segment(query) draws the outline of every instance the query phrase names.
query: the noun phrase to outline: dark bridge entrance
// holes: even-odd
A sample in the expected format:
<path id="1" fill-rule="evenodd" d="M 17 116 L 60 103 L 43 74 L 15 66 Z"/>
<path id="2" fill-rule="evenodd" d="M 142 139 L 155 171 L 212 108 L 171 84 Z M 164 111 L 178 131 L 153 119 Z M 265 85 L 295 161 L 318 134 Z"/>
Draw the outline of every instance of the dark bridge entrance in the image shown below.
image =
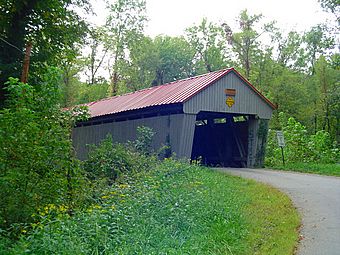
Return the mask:
<path id="1" fill-rule="evenodd" d="M 201 112 L 197 115 L 191 159 L 200 161 L 204 164 L 210 166 L 237 167 L 247 167 L 248 143 L 248 122 L 249 118 L 248 116 L 233 114 L 226 114 L 207 112 Z"/>

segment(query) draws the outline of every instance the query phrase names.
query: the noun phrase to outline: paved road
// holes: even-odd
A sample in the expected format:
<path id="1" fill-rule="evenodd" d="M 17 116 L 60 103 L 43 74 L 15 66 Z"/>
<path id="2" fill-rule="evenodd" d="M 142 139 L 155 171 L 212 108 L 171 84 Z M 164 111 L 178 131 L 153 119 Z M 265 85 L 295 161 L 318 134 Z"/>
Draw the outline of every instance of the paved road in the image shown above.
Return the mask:
<path id="1" fill-rule="evenodd" d="M 297 255 L 340 255 L 340 178 L 308 174 L 268 170 L 252 169 L 244 169 L 224 168 L 219 170 L 235 175 L 260 181 L 271 185 L 279 189 L 289 195 L 302 216 L 302 227 L 301 231 L 302 239 L 298 247 Z"/>

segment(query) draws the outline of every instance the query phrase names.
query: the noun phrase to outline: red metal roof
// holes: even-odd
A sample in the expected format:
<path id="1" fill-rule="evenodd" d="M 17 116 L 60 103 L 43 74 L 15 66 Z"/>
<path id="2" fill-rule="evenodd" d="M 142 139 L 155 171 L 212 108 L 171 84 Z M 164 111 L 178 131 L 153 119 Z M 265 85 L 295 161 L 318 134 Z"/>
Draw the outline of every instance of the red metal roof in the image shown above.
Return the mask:
<path id="1" fill-rule="evenodd" d="M 261 97 L 274 109 L 277 107 L 266 98 L 252 85 L 245 79 L 233 68 L 229 68 L 185 79 L 176 81 L 162 85 L 157 86 L 122 95 L 116 96 L 93 102 L 85 104 L 89 107 L 91 117 L 95 117 L 112 114 L 155 106 L 179 103 L 184 103 L 198 93 L 224 76 L 231 71 L 235 72 L 241 79 Z"/>

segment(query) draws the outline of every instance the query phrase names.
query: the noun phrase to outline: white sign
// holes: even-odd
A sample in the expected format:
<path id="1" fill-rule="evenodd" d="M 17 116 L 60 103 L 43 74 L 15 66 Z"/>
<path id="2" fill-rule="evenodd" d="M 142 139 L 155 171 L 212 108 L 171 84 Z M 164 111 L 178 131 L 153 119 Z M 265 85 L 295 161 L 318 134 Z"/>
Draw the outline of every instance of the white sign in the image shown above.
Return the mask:
<path id="1" fill-rule="evenodd" d="M 277 138 L 279 147 L 285 147 L 285 145 L 284 136 L 282 131 L 276 131 Z"/>

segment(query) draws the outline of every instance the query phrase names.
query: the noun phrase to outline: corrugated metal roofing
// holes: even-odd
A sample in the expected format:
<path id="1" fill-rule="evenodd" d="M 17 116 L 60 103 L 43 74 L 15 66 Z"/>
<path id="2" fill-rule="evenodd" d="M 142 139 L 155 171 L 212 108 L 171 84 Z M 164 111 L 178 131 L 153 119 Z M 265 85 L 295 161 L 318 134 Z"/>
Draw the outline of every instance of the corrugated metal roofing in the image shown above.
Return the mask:
<path id="1" fill-rule="evenodd" d="M 85 104 L 89 107 L 91 117 L 95 117 L 112 114 L 155 106 L 165 105 L 179 103 L 183 103 L 230 72 L 233 71 L 242 79 L 262 98 L 275 110 L 275 105 L 273 104 L 266 98 L 252 85 L 246 80 L 233 68 L 229 68 L 186 79 L 176 81 L 162 85 L 141 90 L 134 92 L 97 101 Z"/>

